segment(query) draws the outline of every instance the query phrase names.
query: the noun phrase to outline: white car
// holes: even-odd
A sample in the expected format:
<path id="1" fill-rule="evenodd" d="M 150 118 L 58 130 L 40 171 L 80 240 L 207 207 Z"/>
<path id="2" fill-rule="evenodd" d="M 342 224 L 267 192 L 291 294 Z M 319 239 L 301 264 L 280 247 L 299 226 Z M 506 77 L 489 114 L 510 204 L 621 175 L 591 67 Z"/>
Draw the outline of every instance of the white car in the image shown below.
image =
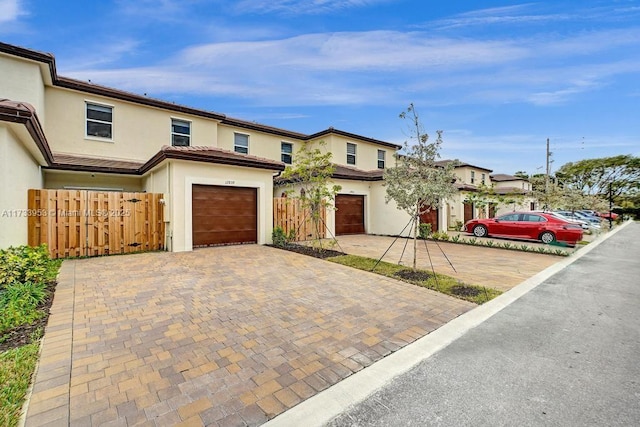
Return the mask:
<path id="1" fill-rule="evenodd" d="M 550 214 L 566 221 L 578 224 L 584 229 L 582 230 L 590 230 L 591 226 L 590 225 L 587 221 L 577 219 L 566 216 L 558 212 L 547 212 Z"/>

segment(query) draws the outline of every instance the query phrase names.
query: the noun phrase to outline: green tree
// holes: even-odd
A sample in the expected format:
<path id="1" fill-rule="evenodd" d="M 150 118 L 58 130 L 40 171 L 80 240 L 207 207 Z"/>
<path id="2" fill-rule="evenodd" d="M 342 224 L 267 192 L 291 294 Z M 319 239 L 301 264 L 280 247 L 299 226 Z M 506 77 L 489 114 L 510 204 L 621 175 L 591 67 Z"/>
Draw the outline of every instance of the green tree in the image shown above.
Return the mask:
<path id="1" fill-rule="evenodd" d="M 332 176 L 336 170 L 332 162 L 332 153 L 328 151 L 322 152 L 326 145 L 325 141 L 319 141 L 314 148 L 310 142 L 304 142 L 299 150 L 295 153 L 292 165 L 287 166 L 281 177 L 289 182 L 287 193 L 294 199 L 299 199 L 302 207 L 310 212 L 313 227 L 316 231 L 315 247 L 321 248 L 320 230 L 324 228 L 326 224 L 322 224 L 322 211 L 334 208 L 333 202 L 337 193 L 341 190 L 341 186 L 331 184 Z"/>
<path id="2" fill-rule="evenodd" d="M 456 177 L 453 171 L 455 163 L 451 162 L 443 166 L 437 165 L 436 162 L 440 157 L 439 153 L 442 142 L 442 131 L 437 131 L 437 137 L 434 142 L 428 143 L 429 137 L 425 131 L 413 104 L 410 104 L 407 109 L 400 114 L 401 119 L 408 121 L 408 139 L 404 144 L 405 155 L 396 154 L 397 166 L 385 170 L 384 177 L 386 189 L 386 201 L 394 200 L 398 207 L 408 213 L 413 222 L 413 242 L 414 246 L 413 269 L 416 269 L 417 241 L 420 215 L 441 206 L 443 199 L 450 197 L 457 192 L 455 185 Z"/>
<path id="3" fill-rule="evenodd" d="M 610 185 L 613 198 L 632 197 L 640 191 L 640 157 L 635 157 L 631 155 L 619 155 L 617 156 L 583 160 L 576 162 L 570 162 L 562 166 L 555 174 L 564 187 L 569 187 L 580 191 L 586 194 L 608 197 Z"/>

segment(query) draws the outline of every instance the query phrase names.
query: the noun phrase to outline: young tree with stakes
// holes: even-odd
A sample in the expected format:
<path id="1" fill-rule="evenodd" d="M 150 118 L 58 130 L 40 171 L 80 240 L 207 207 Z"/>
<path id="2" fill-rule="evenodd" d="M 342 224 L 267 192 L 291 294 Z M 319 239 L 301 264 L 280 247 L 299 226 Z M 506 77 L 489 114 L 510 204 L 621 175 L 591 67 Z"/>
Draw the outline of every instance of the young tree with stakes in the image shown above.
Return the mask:
<path id="1" fill-rule="evenodd" d="M 413 104 L 410 104 L 407 109 L 400 114 L 400 118 L 408 121 L 408 139 L 404 144 L 404 155 L 395 155 L 397 162 L 397 166 L 385 169 L 384 178 L 386 189 L 386 201 L 394 200 L 398 208 L 407 212 L 412 219 L 413 229 L 413 244 L 414 248 L 413 269 L 416 270 L 418 229 L 421 215 L 441 206 L 442 200 L 450 197 L 458 191 L 455 185 L 456 177 L 453 172 L 454 162 L 449 162 L 445 165 L 436 165 L 437 161 L 440 157 L 439 153 L 442 142 L 442 131 L 437 131 L 437 137 L 434 142 L 428 143 L 429 137 L 425 131 Z"/>
<path id="2" fill-rule="evenodd" d="M 332 162 L 332 153 L 320 150 L 326 145 L 324 141 L 320 141 L 314 149 L 309 142 L 304 142 L 300 150 L 295 153 L 292 166 L 287 166 L 281 177 L 290 182 L 290 188 L 287 193 L 300 200 L 302 209 L 310 212 L 311 220 L 316 234 L 314 247 L 322 249 L 320 234 L 321 227 L 327 227 L 322 221 L 322 212 L 327 209 L 332 209 L 335 197 L 342 187 L 338 185 L 331 185 L 332 176 L 335 171 L 335 167 Z"/>

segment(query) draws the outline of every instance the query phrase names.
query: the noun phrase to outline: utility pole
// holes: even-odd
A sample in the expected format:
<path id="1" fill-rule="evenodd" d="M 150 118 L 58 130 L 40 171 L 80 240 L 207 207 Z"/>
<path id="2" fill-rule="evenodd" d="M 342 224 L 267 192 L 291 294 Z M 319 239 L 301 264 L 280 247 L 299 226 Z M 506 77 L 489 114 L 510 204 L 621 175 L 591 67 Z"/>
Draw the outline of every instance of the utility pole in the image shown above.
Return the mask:
<path id="1" fill-rule="evenodd" d="M 610 181 L 608 187 L 609 199 L 609 219 L 608 217 L 609 225 L 609 229 L 613 228 L 612 227 L 612 215 L 613 203 L 612 184 Z"/>
<path id="2" fill-rule="evenodd" d="M 547 138 L 546 143 L 546 163 L 545 186 L 545 207 L 548 208 L 549 194 L 549 189 L 550 167 L 550 143 L 549 138 Z"/>

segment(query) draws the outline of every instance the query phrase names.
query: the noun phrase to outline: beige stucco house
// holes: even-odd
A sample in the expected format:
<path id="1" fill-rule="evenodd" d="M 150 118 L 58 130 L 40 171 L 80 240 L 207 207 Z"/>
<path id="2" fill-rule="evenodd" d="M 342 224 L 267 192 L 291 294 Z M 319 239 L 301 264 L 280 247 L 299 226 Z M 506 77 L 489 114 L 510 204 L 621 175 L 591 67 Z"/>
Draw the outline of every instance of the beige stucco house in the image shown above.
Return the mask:
<path id="1" fill-rule="evenodd" d="M 359 215 L 346 218 L 337 211 L 330 211 L 327 222 L 332 232 L 339 234 L 345 220 L 353 226 L 355 221 L 363 233 L 398 234 L 405 216 L 393 206 L 385 203 L 381 173 L 401 146 L 331 128 L 309 135 L 229 117 L 223 114 L 191 108 L 57 75 L 54 55 L 0 43 L 0 142 L 0 247 L 27 243 L 27 193 L 29 189 L 76 189 L 162 193 L 165 224 L 165 248 L 174 251 L 187 251 L 197 246 L 242 242 L 270 243 L 273 226 L 272 210 L 274 193 L 273 182 L 303 143 L 324 142 L 338 168 L 334 178 L 343 188 L 335 203 L 353 206 Z"/>
<path id="2" fill-rule="evenodd" d="M 142 192 L 162 194 L 162 216 L 165 226 L 162 247 L 172 251 L 189 251 L 195 247 L 231 243 L 270 243 L 273 226 L 273 198 L 280 196 L 284 189 L 274 182 L 303 144 L 324 144 L 323 148 L 331 152 L 336 169 L 332 180 L 343 188 L 335 199 L 336 210 L 328 211 L 326 220 L 330 235 L 364 233 L 388 235 L 400 234 L 410 217 L 391 202 L 386 204 L 383 171 L 395 163 L 394 154 L 402 147 L 396 144 L 331 128 L 312 134 L 304 134 L 230 117 L 224 114 L 188 107 L 58 75 L 54 55 L 0 43 L 0 247 L 24 244 L 28 242 L 28 189 L 69 189 L 111 192 Z M 467 194 L 481 185 L 494 185 L 497 191 L 505 191 L 521 183 L 492 177 L 489 169 L 461 163 L 456 168 L 460 193 L 421 220 L 433 224 L 433 229 L 444 230 L 479 213 L 479 209 L 465 202 Z"/>

